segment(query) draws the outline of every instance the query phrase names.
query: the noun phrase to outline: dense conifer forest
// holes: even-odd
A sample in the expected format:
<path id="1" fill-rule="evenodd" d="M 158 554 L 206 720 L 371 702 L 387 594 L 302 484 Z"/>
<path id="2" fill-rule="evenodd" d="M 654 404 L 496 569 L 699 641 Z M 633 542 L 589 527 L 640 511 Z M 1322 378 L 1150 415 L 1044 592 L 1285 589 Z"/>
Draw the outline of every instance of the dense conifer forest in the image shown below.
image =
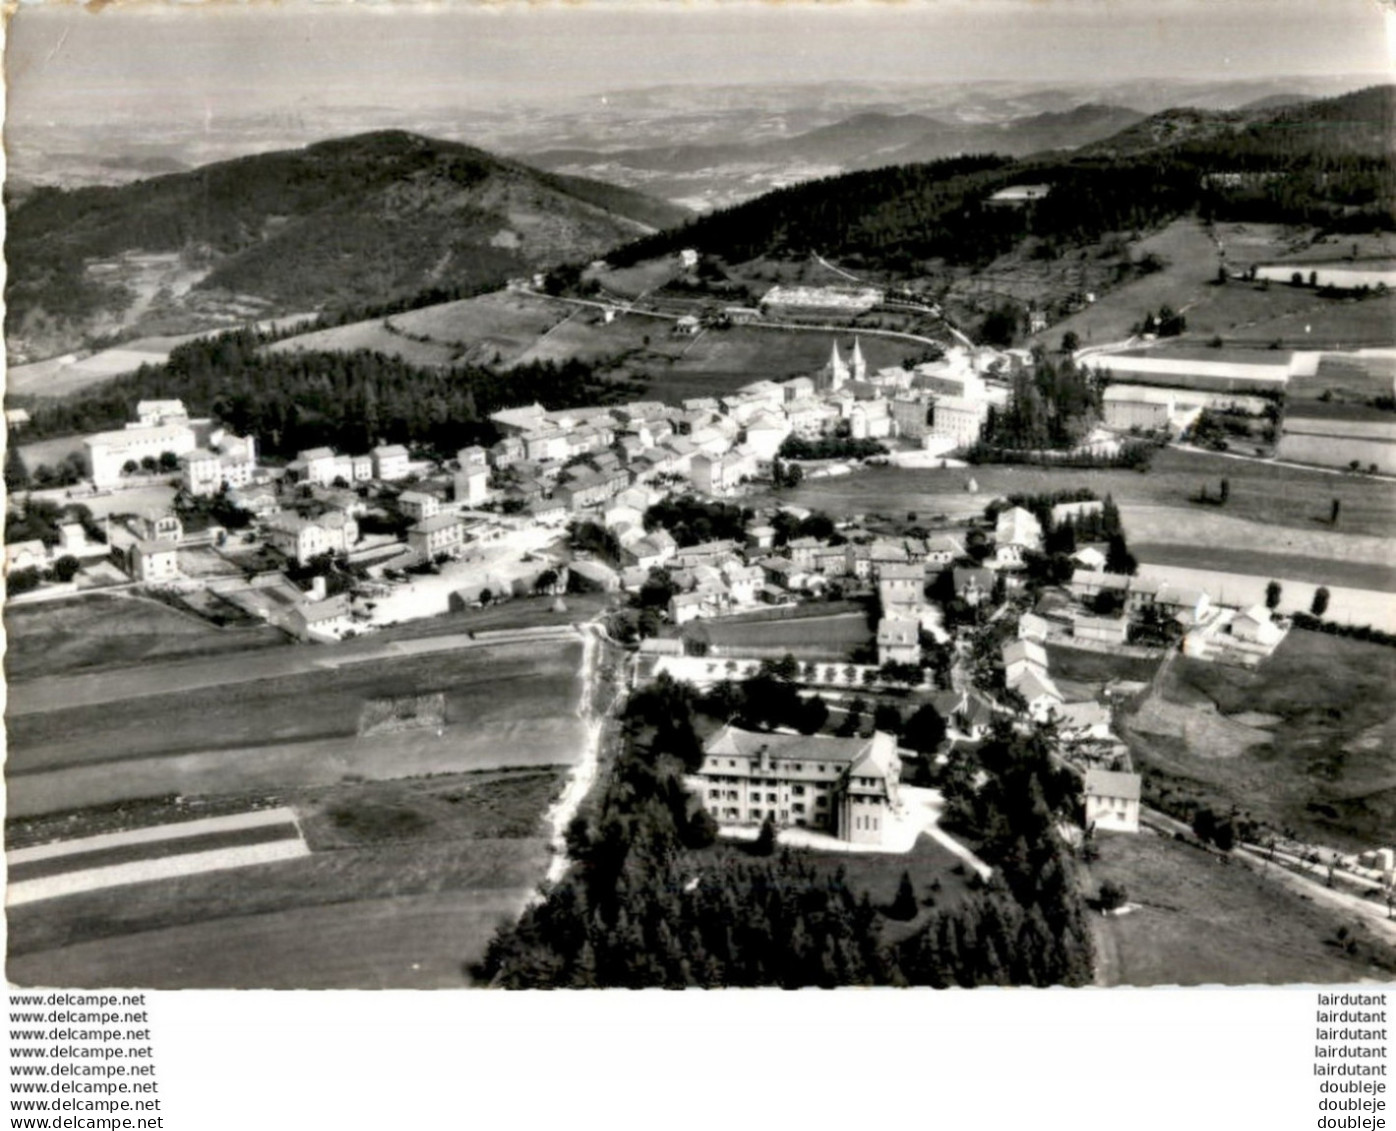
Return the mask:
<path id="1" fill-rule="evenodd" d="M 416 366 L 395 357 L 369 351 L 269 353 L 263 348 L 269 337 L 248 329 L 177 346 L 164 365 L 148 366 L 63 400 L 24 399 L 33 419 L 26 436 L 36 438 L 119 428 L 132 419 L 138 400 L 180 397 L 193 415 L 212 415 L 238 434 L 255 434 L 265 455 L 290 457 L 300 450 L 324 444 L 349 452 L 362 452 L 381 442 L 402 442 L 450 455 L 464 445 L 497 439 L 488 415 L 504 408 L 536 401 L 551 409 L 613 403 L 638 393 L 631 385 L 597 379 L 593 365 L 577 360 L 531 364 L 503 371 L 473 365 L 439 369 Z"/>

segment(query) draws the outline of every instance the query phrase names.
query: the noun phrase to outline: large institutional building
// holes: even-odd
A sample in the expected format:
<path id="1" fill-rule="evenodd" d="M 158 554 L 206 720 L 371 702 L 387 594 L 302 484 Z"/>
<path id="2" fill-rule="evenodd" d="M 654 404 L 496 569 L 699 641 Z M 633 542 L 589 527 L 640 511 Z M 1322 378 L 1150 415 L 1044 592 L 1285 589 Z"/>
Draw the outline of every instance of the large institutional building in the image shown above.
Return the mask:
<path id="1" fill-rule="evenodd" d="M 897 806 L 900 768 L 894 735 L 878 732 L 868 739 L 757 733 L 726 726 L 708 741 L 703 764 L 689 782 L 711 815 L 722 824 L 759 824 L 769 816 L 778 827 L 800 827 L 822 831 L 854 843 L 881 844 L 892 808 Z"/>

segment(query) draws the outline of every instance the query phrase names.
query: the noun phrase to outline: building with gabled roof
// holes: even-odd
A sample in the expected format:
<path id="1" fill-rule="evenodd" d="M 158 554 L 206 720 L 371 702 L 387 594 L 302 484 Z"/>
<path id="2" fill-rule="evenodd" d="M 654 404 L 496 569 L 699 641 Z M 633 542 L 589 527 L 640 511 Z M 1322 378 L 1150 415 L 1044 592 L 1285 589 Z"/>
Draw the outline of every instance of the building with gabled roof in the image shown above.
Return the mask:
<path id="1" fill-rule="evenodd" d="M 1137 774 L 1091 769 L 1086 772 L 1084 782 L 1085 814 L 1085 828 L 1138 833 L 1141 792 L 1141 777 Z"/>
<path id="2" fill-rule="evenodd" d="M 824 831 L 849 842 L 875 845 L 881 843 L 893 811 L 898 806 L 901 764 L 894 735 L 878 732 L 868 739 L 757 733 L 726 725 L 707 741 L 701 768 L 690 777 L 690 784 L 709 813 L 723 824 L 756 825 L 769 818 L 779 827 L 799 827 Z"/>

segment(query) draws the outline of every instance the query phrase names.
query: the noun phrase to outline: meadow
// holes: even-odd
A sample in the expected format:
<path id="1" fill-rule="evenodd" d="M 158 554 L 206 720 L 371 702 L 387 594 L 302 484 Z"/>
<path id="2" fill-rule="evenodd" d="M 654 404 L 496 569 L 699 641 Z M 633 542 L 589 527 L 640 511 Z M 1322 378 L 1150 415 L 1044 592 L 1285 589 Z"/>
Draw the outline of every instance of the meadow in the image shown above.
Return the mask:
<path id="1" fill-rule="evenodd" d="M 1157 805 L 1175 813 L 1190 802 L 1226 812 L 1234 805 L 1246 817 L 1347 849 L 1364 849 L 1387 843 L 1396 824 L 1396 773 L 1389 752 L 1396 737 L 1396 711 L 1389 694 L 1396 677 L 1396 649 L 1294 629 L 1276 651 L 1255 670 L 1178 657 L 1161 682 L 1161 709 L 1147 701 L 1133 718 L 1123 720 L 1126 736 Z"/>
<path id="2" fill-rule="evenodd" d="M 7 644 L 5 667 L 7 679 L 20 681 L 65 673 L 96 670 L 154 660 L 186 658 L 285 645 L 288 638 L 278 630 L 265 626 L 254 628 L 219 628 L 154 601 L 122 596 L 95 594 L 66 601 L 55 601 L 7 607 L 3 613 Z"/>
<path id="3" fill-rule="evenodd" d="M 1351 983 L 1368 979 L 1390 980 L 1396 972 L 1396 952 L 1358 927 L 1346 924 L 1356 934 L 1352 952 L 1339 941 L 1340 916 L 1252 871 L 1246 864 L 1146 830 L 1136 835 L 1104 833 L 1096 838 L 1101 857 L 1089 867 L 1089 882 L 1123 884 L 1134 907 L 1128 914 L 1092 920 L 1097 939 L 1098 966 L 1103 984 L 1117 986 Z"/>
<path id="4" fill-rule="evenodd" d="M 8 976 L 22 983 L 76 985 L 136 984 L 164 988 L 229 986 L 284 988 L 440 987 L 466 985 L 465 965 L 479 957 L 499 921 L 518 913 L 549 858 L 544 813 L 561 788 L 561 770 L 547 768 L 524 771 L 459 774 L 392 783 L 347 783 L 281 794 L 279 800 L 294 807 L 312 852 L 311 856 L 250 868 L 111 889 L 10 909 Z"/>

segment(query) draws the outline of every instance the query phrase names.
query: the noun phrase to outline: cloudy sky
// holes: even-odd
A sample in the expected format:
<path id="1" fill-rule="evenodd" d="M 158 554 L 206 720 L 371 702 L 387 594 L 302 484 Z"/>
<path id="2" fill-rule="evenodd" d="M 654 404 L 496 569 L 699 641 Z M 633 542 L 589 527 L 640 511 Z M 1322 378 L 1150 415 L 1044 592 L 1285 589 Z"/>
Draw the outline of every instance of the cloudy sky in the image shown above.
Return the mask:
<path id="1" fill-rule="evenodd" d="M 840 78 L 903 81 L 1117 79 L 1160 76 L 1217 79 L 1275 75 L 1390 75 L 1396 17 L 1378 0 L 901 0 L 895 3 L 776 0 L 579 0 L 570 4 L 439 2 L 433 4 L 309 2 L 276 4 L 152 2 L 87 9 L 39 2 L 22 4 L 10 25 L 6 57 L 11 118 L 25 123 L 197 107 L 216 113 L 300 104 L 487 105 L 508 98 L 543 102 L 605 90 L 670 83 L 834 80 Z"/>

